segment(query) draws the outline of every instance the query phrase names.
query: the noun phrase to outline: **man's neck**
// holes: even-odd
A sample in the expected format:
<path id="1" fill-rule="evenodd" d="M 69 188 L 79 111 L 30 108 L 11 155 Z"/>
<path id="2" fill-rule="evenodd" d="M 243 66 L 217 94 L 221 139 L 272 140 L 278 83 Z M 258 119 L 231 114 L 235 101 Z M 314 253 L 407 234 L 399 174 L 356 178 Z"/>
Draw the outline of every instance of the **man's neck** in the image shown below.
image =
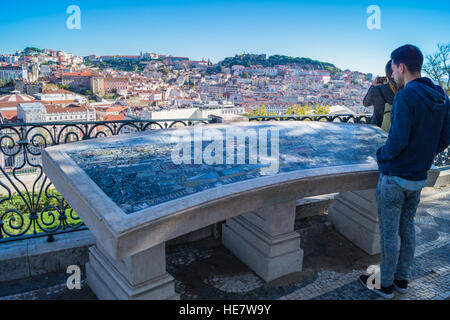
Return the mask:
<path id="1" fill-rule="evenodd" d="M 405 88 L 407 84 L 412 81 L 416 79 L 421 78 L 421 73 L 411 74 L 410 73 L 406 73 L 404 79 L 405 80 L 404 84 Z"/>

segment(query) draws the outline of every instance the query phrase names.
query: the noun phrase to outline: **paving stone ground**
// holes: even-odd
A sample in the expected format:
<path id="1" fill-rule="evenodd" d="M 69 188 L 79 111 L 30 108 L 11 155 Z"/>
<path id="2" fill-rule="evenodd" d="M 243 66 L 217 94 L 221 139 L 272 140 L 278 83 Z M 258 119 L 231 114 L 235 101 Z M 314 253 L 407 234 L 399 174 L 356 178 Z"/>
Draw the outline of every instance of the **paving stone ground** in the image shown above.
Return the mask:
<path id="1" fill-rule="evenodd" d="M 380 255 L 370 256 L 354 245 L 335 230 L 329 222 L 326 214 L 297 221 L 295 230 L 301 234 L 301 246 L 304 250 L 303 271 L 266 283 L 222 245 L 220 240 L 208 239 L 189 244 L 175 246 L 167 248 L 167 270 L 175 279 L 176 290 L 184 300 L 244 300 L 248 299 L 281 300 L 368 300 L 383 299 L 363 287 L 358 280 L 359 275 L 364 272 L 369 265 L 380 264 Z M 416 217 L 416 240 L 417 244 L 410 286 L 407 294 L 397 294 L 394 299 L 405 300 L 446 300 L 450 299 L 450 187 L 436 189 L 423 189 L 421 202 Z M 0 284 L 0 299 L 96 299 L 95 295 L 91 292 L 83 278 L 81 291 L 68 291 L 61 274 L 49 274 L 24 282 L 17 281 Z"/>

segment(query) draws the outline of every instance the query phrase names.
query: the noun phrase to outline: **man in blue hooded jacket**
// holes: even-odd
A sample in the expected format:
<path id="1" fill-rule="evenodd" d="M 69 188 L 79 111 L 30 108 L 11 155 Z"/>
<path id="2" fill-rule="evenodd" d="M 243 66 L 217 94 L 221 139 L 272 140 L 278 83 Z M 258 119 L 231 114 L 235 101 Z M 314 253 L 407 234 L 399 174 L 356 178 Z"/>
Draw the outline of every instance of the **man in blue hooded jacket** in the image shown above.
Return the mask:
<path id="1" fill-rule="evenodd" d="M 381 286 L 372 290 L 385 298 L 393 298 L 394 290 L 400 293 L 406 293 L 411 267 L 413 261 L 415 248 L 415 234 L 414 219 L 419 202 L 421 190 L 427 185 L 428 173 L 435 157 L 450 145 L 450 102 L 448 96 L 440 86 L 436 85 L 428 78 L 420 76 L 423 63 L 423 55 L 418 47 L 411 45 L 405 45 L 393 51 L 391 55 L 394 80 L 400 90 L 395 97 L 391 112 L 391 126 L 387 141 L 377 152 L 377 160 L 380 173 L 376 194 L 378 209 L 380 233 L 381 255 L 380 274 Z M 362 275 L 360 279 L 363 285 L 367 286 L 368 275 Z M 400 235 L 400 251 L 397 259 L 397 240 Z"/>

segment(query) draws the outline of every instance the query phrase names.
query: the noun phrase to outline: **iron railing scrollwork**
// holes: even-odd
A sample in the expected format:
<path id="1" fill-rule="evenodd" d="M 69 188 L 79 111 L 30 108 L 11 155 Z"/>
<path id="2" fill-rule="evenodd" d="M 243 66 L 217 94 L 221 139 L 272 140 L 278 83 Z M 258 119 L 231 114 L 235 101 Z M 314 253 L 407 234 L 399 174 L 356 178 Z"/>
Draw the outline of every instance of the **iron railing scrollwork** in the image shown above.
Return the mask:
<path id="1" fill-rule="evenodd" d="M 437 167 L 448 169 L 450 169 L 450 153 L 450 149 L 448 149 L 442 152 L 438 155 L 436 157 L 433 164 Z M 449 167 L 449 168 L 445 168 L 445 167 Z"/>
<path id="2" fill-rule="evenodd" d="M 347 123 L 347 122 L 363 124 L 369 124 L 371 119 L 371 115 L 358 115 L 346 114 L 324 115 L 319 114 L 317 115 L 291 115 L 269 116 L 253 116 L 249 117 L 249 121 L 317 121 L 336 122 L 340 122 Z"/>

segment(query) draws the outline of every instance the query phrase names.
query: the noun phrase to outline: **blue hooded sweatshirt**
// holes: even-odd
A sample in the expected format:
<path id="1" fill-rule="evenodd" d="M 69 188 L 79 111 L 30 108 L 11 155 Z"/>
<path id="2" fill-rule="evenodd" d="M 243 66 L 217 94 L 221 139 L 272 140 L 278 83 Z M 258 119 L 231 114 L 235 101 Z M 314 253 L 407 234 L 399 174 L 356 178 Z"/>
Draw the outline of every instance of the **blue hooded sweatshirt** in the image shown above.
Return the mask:
<path id="1" fill-rule="evenodd" d="M 404 89 L 400 90 L 395 97 L 391 112 L 391 125 L 387 141 L 377 152 L 377 159 L 379 170 L 384 174 L 414 181 L 426 180 L 435 156 L 445 150 L 450 145 L 450 102 L 448 96 L 441 87 L 436 85 L 428 78 L 422 77 L 409 82 Z"/>

